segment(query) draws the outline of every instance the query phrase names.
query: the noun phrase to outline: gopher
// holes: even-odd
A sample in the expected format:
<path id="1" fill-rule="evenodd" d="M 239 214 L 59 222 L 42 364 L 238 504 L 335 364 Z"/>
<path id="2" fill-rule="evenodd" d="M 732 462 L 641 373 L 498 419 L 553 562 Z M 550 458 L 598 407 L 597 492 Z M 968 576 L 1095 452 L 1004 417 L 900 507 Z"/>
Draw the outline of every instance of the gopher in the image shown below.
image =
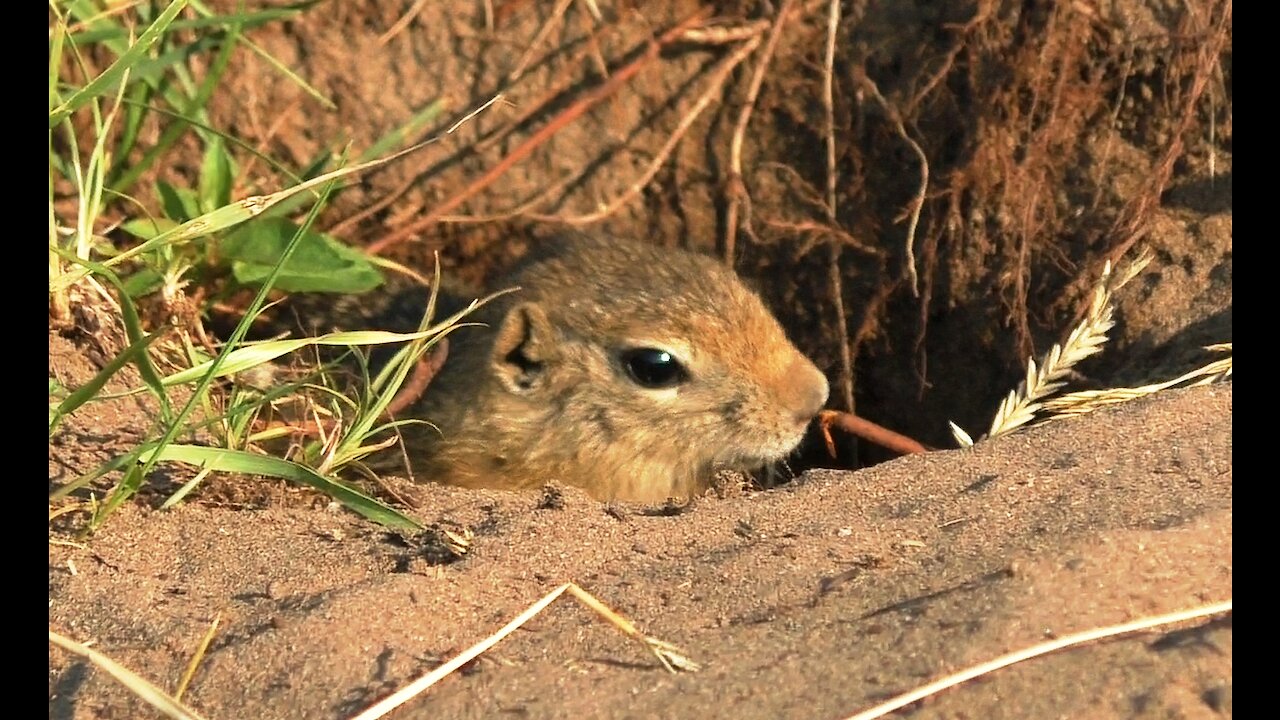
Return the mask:
<path id="1" fill-rule="evenodd" d="M 579 487 L 599 499 L 650 502 L 689 497 L 705 490 L 716 470 L 752 470 L 785 458 L 799 444 L 810 421 L 828 400 L 827 378 L 793 345 L 760 298 L 719 261 L 696 253 L 614 238 L 573 235 L 540 248 L 494 288 L 519 287 L 467 317 L 486 326 L 461 328 L 450 334 L 447 360 L 422 397 L 397 417 L 423 418 L 432 424 L 404 427 L 407 455 L 416 477 L 462 486 L 513 489 L 536 488 L 553 481 Z M 402 297 L 398 305 L 406 309 L 416 302 Z"/>

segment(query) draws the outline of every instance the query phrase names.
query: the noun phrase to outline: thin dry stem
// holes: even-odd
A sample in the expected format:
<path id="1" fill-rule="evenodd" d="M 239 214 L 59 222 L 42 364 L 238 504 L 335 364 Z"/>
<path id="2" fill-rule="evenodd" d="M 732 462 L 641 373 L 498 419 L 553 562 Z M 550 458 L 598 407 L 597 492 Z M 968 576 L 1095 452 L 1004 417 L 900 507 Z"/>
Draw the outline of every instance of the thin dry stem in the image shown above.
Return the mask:
<path id="1" fill-rule="evenodd" d="M 573 0 L 560 0 L 542 25 L 520 58 L 515 68 L 508 77 L 507 82 L 512 83 L 519 79 L 523 74 L 532 60 L 534 52 L 542 45 L 548 35 L 559 23 Z"/>
<path id="2" fill-rule="evenodd" d="M 426 4 L 428 0 L 416 0 L 412 6 L 382 35 L 377 40 L 377 44 L 382 47 L 395 36 L 404 30 L 419 13 Z"/>
<path id="3" fill-rule="evenodd" d="M 919 281 L 915 257 L 915 238 L 920 216 L 926 197 L 929 180 L 929 166 L 927 158 L 922 148 L 908 133 L 901 115 L 897 110 L 881 93 L 876 83 L 860 69 L 855 75 L 860 83 L 877 101 L 889 117 L 899 135 L 911 148 L 916 155 L 921 167 L 920 185 L 908 209 L 909 222 L 905 242 L 904 252 L 905 256 L 904 262 L 913 297 L 919 297 Z"/>
<path id="4" fill-rule="evenodd" d="M 837 180 L 833 81 L 833 69 L 837 30 L 840 17 L 840 0 L 830 0 L 824 60 L 823 88 L 822 99 L 826 130 L 825 137 L 827 169 L 826 198 L 828 220 L 834 224 L 837 217 L 836 196 Z"/>
<path id="5" fill-rule="evenodd" d="M 629 637 L 638 641 L 654 654 L 667 670 L 674 673 L 679 670 L 696 671 L 700 667 L 688 658 L 675 646 L 643 634 L 632 624 L 574 583 L 568 582 L 554 589 L 496 632 L 435 669 L 357 715 L 351 720 L 376 720 L 429 688 L 443 678 L 488 650 L 535 616 L 567 591 L 586 606 L 603 617 Z"/>
<path id="6" fill-rule="evenodd" d="M 158 687 L 104 654 L 50 630 L 49 634 L 50 642 L 69 652 L 82 656 L 99 668 L 105 671 L 139 697 L 165 716 L 174 720 L 202 720 L 202 716 L 163 691 Z"/>
<path id="7" fill-rule="evenodd" d="M 1148 617 L 1129 622 L 1071 634 L 1013 652 L 940 679 L 849 717 L 845 720 L 874 720 L 944 690 L 1011 665 L 1036 657 L 1077 645 L 1122 635 L 1146 631 L 1165 625 L 1183 622 L 1232 612 L 1232 600 L 1221 602 L 1157 616 Z"/>
<path id="8" fill-rule="evenodd" d="M 837 177 L 834 110 L 833 71 L 837 31 L 840 18 L 840 0 L 831 0 L 828 6 L 829 10 L 824 60 L 823 89 L 822 99 L 825 119 L 826 137 L 827 183 L 825 208 L 828 223 L 833 227 L 837 227 Z M 840 389 L 845 406 L 850 413 L 856 412 L 853 390 L 853 356 L 849 341 L 847 320 L 843 296 L 843 285 L 840 266 L 842 247 L 832 243 L 829 247 L 829 281 L 836 317 L 836 326 L 841 362 Z"/>
<path id="9" fill-rule="evenodd" d="M 217 612 L 210 626 L 202 638 L 185 671 L 174 694 L 174 700 L 180 700 L 188 687 L 206 653 L 209 646 L 221 622 L 221 612 Z"/>
<path id="10" fill-rule="evenodd" d="M 773 23 L 756 67 L 732 135 L 729 154 L 729 179 L 726 185 L 727 204 L 726 215 L 726 234 L 724 244 L 724 261 L 732 267 L 735 260 L 736 237 L 739 221 L 740 205 L 747 204 L 746 219 L 750 218 L 750 197 L 742 173 L 742 150 L 746 132 L 766 74 L 772 60 L 783 27 L 791 11 L 793 0 L 784 0 Z"/>

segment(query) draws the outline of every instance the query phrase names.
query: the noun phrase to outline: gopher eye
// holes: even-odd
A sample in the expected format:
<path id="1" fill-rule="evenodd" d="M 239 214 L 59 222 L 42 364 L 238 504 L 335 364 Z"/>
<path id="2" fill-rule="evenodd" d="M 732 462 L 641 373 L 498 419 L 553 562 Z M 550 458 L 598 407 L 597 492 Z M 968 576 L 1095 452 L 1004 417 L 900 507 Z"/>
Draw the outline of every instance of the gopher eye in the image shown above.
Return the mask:
<path id="1" fill-rule="evenodd" d="M 622 351 L 620 359 L 627 373 L 633 381 L 644 388 L 655 389 L 669 388 L 684 382 L 688 376 L 686 370 L 672 354 L 664 350 L 653 348 L 635 348 Z"/>

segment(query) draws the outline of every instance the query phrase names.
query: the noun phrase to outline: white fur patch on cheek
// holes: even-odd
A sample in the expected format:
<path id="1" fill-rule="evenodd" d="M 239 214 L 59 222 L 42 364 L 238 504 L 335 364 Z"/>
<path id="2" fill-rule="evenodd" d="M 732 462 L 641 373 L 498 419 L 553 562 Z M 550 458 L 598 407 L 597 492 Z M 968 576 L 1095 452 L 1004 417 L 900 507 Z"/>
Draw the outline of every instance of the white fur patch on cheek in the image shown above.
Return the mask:
<path id="1" fill-rule="evenodd" d="M 660 389 L 647 389 L 643 391 L 645 395 L 656 400 L 664 404 L 674 403 L 678 398 L 680 387 L 677 386 L 673 387 Z"/>

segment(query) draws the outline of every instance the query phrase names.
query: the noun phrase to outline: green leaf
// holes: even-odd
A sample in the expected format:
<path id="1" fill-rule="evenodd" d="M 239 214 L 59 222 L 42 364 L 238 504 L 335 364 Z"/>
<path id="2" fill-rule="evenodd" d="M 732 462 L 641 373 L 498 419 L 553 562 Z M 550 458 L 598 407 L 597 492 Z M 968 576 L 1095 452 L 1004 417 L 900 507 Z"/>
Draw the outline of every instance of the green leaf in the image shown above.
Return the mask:
<path id="1" fill-rule="evenodd" d="M 162 181 L 157 181 L 156 188 L 167 218 L 180 222 L 187 222 L 201 215 L 199 197 L 196 192 L 188 188 L 174 186 Z"/>
<path id="2" fill-rule="evenodd" d="M 303 236 L 295 252 L 281 269 L 274 287 L 291 292 L 322 292 L 359 293 L 373 289 L 382 283 L 381 273 L 362 253 L 346 246 L 330 236 L 308 230 Z M 258 284 L 265 278 L 278 261 L 289 240 L 298 229 L 297 225 L 283 218 L 266 218 L 233 231 L 220 245 L 221 255 L 232 262 L 233 274 L 240 283 Z"/>
<path id="3" fill-rule="evenodd" d="M 214 140 L 208 144 L 201 167 L 199 182 L 199 197 L 202 210 L 209 211 L 230 204 L 232 183 L 236 172 L 234 162 L 228 153 L 222 138 L 215 136 Z"/>
<path id="4" fill-rule="evenodd" d="M 145 461 L 176 461 L 200 466 L 211 470 L 277 477 L 318 489 L 365 517 L 386 526 L 406 530 L 422 530 L 421 524 L 379 501 L 297 463 L 273 457 L 243 451 L 200 446 L 171 444 L 166 446 L 157 453 L 145 452 L 139 459 Z"/>
<path id="5" fill-rule="evenodd" d="M 163 283 L 163 276 L 159 271 L 149 268 L 144 268 L 123 280 L 123 289 L 127 296 L 135 299 L 146 295 L 157 290 Z"/>
<path id="6" fill-rule="evenodd" d="M 177 226 L 177 222 L 168 218 L 139 218 L 121 223 L 120 229 L 136 237 L 146 240 L 150 239 Z"/>

